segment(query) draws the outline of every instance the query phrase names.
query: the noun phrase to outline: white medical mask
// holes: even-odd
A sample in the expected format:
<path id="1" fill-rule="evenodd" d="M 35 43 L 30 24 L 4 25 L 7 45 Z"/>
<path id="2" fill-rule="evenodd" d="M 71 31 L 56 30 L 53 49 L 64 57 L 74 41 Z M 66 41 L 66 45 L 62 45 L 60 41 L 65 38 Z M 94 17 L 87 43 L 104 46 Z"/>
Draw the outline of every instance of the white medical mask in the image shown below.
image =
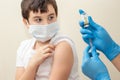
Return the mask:
<path id="1" fill-rule="evenodd" d="M 49 40 L 58 32 L 59 28 L 59 26 L 57 22 L 52 23 L 47 25 L 30 25 L 29 29 L 29 33 L 31 33 L 34 38 L 39 41 L 44 42 L 48 41 Z"/>

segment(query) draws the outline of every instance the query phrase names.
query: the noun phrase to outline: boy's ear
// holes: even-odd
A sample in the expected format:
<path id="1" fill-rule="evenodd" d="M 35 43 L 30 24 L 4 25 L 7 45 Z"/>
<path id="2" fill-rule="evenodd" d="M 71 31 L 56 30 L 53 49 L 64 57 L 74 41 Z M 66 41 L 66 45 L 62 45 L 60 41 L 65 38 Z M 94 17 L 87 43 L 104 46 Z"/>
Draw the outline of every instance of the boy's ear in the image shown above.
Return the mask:
<path id="1" fill-rule="evenodd" d="M 28 20 L 27 20 L 23 18 L 23 22 L 26 27 L 29 28 Z"/>

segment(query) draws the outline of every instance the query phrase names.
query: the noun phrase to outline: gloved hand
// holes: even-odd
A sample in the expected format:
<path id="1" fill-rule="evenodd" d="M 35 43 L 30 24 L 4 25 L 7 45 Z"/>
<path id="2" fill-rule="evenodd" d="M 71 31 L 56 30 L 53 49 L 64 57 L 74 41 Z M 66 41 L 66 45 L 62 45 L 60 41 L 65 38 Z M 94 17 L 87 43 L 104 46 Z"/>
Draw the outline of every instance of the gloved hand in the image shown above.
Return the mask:
<path id="1" fill-rule="evenodd" d="M 96 48 L 97 49 L 103 52 L 107 58 L 111 61 L 119 54 L 120 54 L 120 49 L 119 45 L 114 42 L 106 30 L 101 26 L 95 23 L 89 15 L 88 19 L 89 23 L 89 27 L 85 28 L 84 27 L 84 22 L 82 21 L 80 21 L 80 26 L 82 27 L 80 31 L 82 35 L 84 41 L 90 45 L 89 39 L 93 40 L 92 41 L 92 43 Z"/>
<path id="2" fill-rule="evenodd" d="M 98 54 L 97 55 L 96 48 L 94 47 L 92 47 L 91 51 L 92 49 L 91 53 L 89 53 L 90 47 L 89 45 L 84 51 L 82 63 L 82 72 L 88 77 L 93 80 L 111 80 L 107 69 L 103 62 L 101 61 Z"/>

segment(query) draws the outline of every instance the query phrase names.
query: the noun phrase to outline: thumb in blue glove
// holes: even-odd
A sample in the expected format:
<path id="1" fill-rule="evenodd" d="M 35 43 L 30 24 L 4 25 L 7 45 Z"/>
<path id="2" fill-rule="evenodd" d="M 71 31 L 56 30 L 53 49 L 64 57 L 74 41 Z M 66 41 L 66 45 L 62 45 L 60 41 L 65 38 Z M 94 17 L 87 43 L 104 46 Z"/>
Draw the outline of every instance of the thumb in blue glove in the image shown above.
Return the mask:
<path id="1" fill-rule="evenodd" d="M 107 69 L 103 62 L 100 60 L 99 56 L 96 51 L 95 47 L 92 47 L 92 51 L 93 52 L 89 53 L 90 47 L 89 45 L 85 50 L 83 55 L 82 66 L 82 72 L 88 77 L 93 80 L 111 80 Z"/>
<path id="2" fill-rule="evenodd" d="M 114 42 L 106 30 L 101 26 L 95 23 L 89 15 L 88 19 L 89 23 L 89 27 L 85 28 L 84 27 L 84 22 L 82 21 L 80 21 L 81 30 L 80 31 L 82 35 L 83 39 L 86 43 L 90 45 L 89 39 L 93 40 L 92 41 L 92 43 L 96 48 L 97 49 L 103 52 L 107 58 L 111 61 L 119 54 L 120 54 L 120 49 L 119 45 Z"/>

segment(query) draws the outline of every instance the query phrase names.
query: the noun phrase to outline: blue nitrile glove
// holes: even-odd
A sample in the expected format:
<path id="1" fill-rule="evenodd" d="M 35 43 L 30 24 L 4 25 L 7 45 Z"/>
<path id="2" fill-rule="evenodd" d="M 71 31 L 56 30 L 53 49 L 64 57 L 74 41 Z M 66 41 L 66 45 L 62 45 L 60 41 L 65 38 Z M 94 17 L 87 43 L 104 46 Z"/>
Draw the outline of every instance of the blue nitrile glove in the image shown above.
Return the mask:
<path id="1" fill-rule="evenodd" d="M 103 62 L 101 61 L 97 52 L 96 53 L 96 48 L 94 47 L 92 47 L 91 51 L 92 49 L 91 53 L 89 53 L 90 47 L 89 45 L 84 51 L 82 63 L 82 72 L 88 77 L 93 80 L 111 80 L 107 69 Z"/>
<path id="2" fill-rule="evenodd" d="M 96 48 L 97 49 L 103 52 L 107 58 L 111 61 L 119 54 L 120 54 L 120 46 L 114 42 L 106 30 L 101 26 L 95 23 L 89 15 L 88 19 L 89 23 L 89 27 L 85 28 L 84 27 L 84 22 L 82 21 L 80 21 L 80 26 L 82 27 L 80 31 L 82 35 L 84 41 L 90 45 L 89 40 L 90 38 L 92 41 L 92 43 Z"/>

